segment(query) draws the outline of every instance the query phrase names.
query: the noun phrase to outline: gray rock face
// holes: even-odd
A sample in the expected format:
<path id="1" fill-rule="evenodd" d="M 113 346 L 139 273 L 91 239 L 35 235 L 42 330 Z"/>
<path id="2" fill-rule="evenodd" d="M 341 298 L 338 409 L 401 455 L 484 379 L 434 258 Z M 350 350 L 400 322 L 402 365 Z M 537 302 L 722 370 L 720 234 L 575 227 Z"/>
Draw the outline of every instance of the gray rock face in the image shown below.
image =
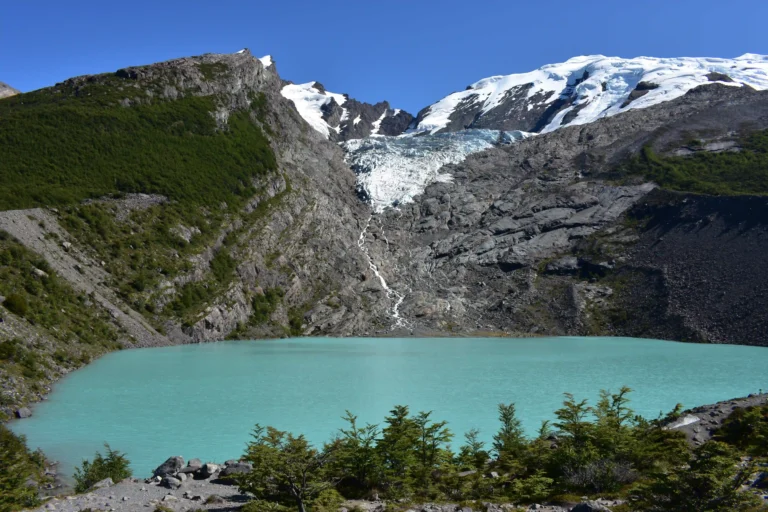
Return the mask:
<path id="1" fill-rule="evenodd" d="M 17 90 L 2 82 L 0 82 L 0 99 L 5 98 L 16 95 L 21 92 Z"/>
<path id="2" fill-rule="evenodd" d="M 650 214 L 659 216 L 657 229 L 648 233 L 624 224 L 628 212 L 640 219 L 646 198 L 657 197 L 653 204 L 660 206 L 673 198 L 660 192 L 650 195 L 655 185 L 631 180 L 620 186 L 614 180 L 614 169 L 631 154 L 650 142 L 658 152 L 672 151 L 691 133 L 701 133 L 703 139 L 721 138 L 746 123 L 757 129 L 768 127 L 768 94 L 742 88 L 708 85 L 693 90 L 678 100 L 542 135 L 472 155 L 461 164 L 445 166 L 441 172 L 452 174 L 453 182 L 431 184 L 415 202 L 384 213 L 370 231 L 373 242 L 368 246 L 374 260 L 392 289 L 407 291 L 400 310 L 409 328 L 441 331 L 451 325 L 463 332 L 474 330 L 590 334 L 592 310 L 616 307 L 644 316 L 649 309 L 648 296 L 664 310 L 654 310 L 655 322 L 636 321 L 608 327 L 611 333 L 677 339 L 696 337 L 713 341 L 768 344 L 768 331 L 758 310 L 768 307 L 760 297 L 744 290 L 751 299 L 737 303 L 751 311 L 750 321 L 719 302 L 709 302 L 722 313 L 695 310 L 705 296 L 734 296 L 733 309 L 741 295 L 725 277 L 737 265 L 740 283 L 762 283 L 753 289 L 768 287 L 768 275 L 756 267 L 762 259 L 751 251 L 768 251 L 768 237 L 762 235 L 764 199 L 713 199 L 709 207 L 693 206 L 710 200 L 678 196 L 690 213 L 678 212 L 673 232 L 689 238 L 691 262 L 674 263 L 679 246 L 671 239 L 667 255 L 655 246 L 670 227 L 664 219 L 673 212 L 656 208 Z M 711 246 L 691 225 L 710 215 L 734 220 L 729 231 L 744 239 L 741 257 L 717 240 L 728 229 L 725 223 L 711 230 Z M 631 273 L 631 292 L 615 294 L 611 285 L 583 281 Z M 687 298 L 686 277 L 696 273 L 713 278 L 709 287 Z M 700 258 L 708 258 L 710 248 L 724 257 L 714 270 Z M 675 291 L 668 290 L 669 280 L 659 281 L 664 272 L 676 279 Z M 610 244 L 611 251 L 595 254 L 594 244 Z M 743 205 L 737 218 L 733 215 L 737 204 Z M 746 212 L 751 211 L 752 224 L 746 224 Z M 679 278 L 668 270 L 680 269 Z"/>
<path id="3" fill-rule="evenodd" d="M 184 466 L 184 461 L 183 457 L 179 456 L 175 456 L 169 458 L 162 464 L 154 470 L 153 475 L 155 477 L 164 477 L 174 475 L 180 471 Z"/>

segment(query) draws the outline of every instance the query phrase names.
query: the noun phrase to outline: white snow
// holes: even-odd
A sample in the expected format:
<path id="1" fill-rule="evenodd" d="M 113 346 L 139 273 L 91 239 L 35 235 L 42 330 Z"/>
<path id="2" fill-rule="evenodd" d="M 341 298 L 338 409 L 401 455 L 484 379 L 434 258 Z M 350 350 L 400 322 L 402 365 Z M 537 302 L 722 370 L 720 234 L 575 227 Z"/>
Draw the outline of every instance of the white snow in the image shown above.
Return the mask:
<path id="1" fill-rule="evenodd" d="M 387 114 L 388 110 L 384 110 L 384 111 L 381 116 L 377 120 L 372 123 L 372 126 L 371 135 L 379 135 L 379 131 L 381 126 L 382 121 L 384 120 Z"/>
<path id="2" fill-rule="evenodd" d="M 242 49 L 234 53 L 237 54 L 242 54 L 246 52 L 248 50 L 246 49 Z"/>
<path id="3" fill-rule="evenodd" d="M 313 86 L 317 83 L 313 81 L 303 84 L 289 84 L 282 88 L 281 93 L 284 97 L 293 101 L 300 115 L 317 131 L 327 138 L 331 129 L 338 132 L 340 127 L 331 127 L 323 118 L 321 107 L 333 99 L 337 104 L 342 105 L 346 102 L 346 97 L 341 94 L 320 91 Z M 342 115 L 342 119 L 345 119 L 346 112 Z"/>
<path id="4" fill-rule="evenodd" d="M 353 121 L 353 125 L 357 125 L 361 120 L 361 116 L 359 114 Z"/>
<path id="5" fill-rule="evenodd" d="M 437 182 L 449 182 L 453 179 L 452 175 L 439 172 L 443 165 L 462 162 L 468 155 L 491 147 L 499 139 L 499 132 L 492 130 L 464 130 L 458 132 L 424 135 L 407 134 L 396 137 L 376 136 L 344 142 L 342 146 L 346 152 L 346 160 L 357 174 L 358 186 L 365 191 L 375 212 L 380 212 L 389 207 L 411 202 L 414 197 L 422 193 L 429 184 Z M 522 139 L 530 135 L 522 132 L 506 132 L 509 139 L 514 141 Z"/>
<path id="6" fill-rule="evenodd" d="M 574 57 L 563 63 L 546 65 L 537 70 L 526 73 L 489 77 L 472 84 L 468 90 L 450 94 L 429 107 L 429 112 L 414 130 L 434 133 L 447 126 L 451 113 L 464 101 L 482 105 L 481 115 L 496 107 L 510 94 L 525 94 L 529 99 L 538 93 L 550 96 L 542 103 L 551 104 L 568 88 L 572 88 L 576 99 L 574 106 L 584 105 L 569 125 L 584 124 L 631 109 L 646 107 L 677 98 L 696 86 L 711 83 L 706 76 L 710 71 L 728 75 L 734 83 L 716 82 L 734 86 L 749 85 L 758 90 L 768 89 L 768 56 L 746 54 L 735 59 L 711 58 L 662 58 L 642 57 L 627 59 L 599 55 Z M 621 105 L 640 81 L 651 82 L 659 86 L 622 109 Z M 559 128 L 565 113 L 562 112 L 541 131 L 546 132 Z M 585 77 L 585 71 L 589 76 L 577 85 L 576 81 Z M 522 86 L 533 84 L 527 90 Z"/>
<path id="7" fill-rule="evenodd" d="M 259 58 L 259 60 L 265 68 L 269 67 L 273 64 L 273 60 L 271 56 L 272 55 L 266 55 L 266 56 Z"/>

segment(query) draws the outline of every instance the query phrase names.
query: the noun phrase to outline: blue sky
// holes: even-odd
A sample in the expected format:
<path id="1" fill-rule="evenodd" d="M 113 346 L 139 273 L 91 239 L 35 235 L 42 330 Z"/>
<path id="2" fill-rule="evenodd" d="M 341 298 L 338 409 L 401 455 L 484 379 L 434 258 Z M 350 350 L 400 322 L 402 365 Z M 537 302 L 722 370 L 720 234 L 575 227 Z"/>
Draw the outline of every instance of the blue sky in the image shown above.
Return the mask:
<path id="1" fill-rule="evenodd" d="M 307 1 L 285 0 L 258 1 L 134 0 L 130 2 L 79 0 L 75 2 L 23 0 L 4 4 L 0 18 L 0 80 L 26 92 L 76 75 L 112 71 L 121 67 L 210 52 L 233 52 L 247 46 L 255 55 L 273 54 L 282 77 L 297 83 L 318 80 L 333 92 L 345 92 L 358 99 L 371 102 L 386 99 L 394 106 L 414 112 L 447 94 L 489 75 L 527 71 L 580 54 L 730 57 L 747 53 L 768 53 L 765 21 L 768 17 L 768 0 L 664 0 L 639 0 L 634 2 L 533 0 L 526 1 L 430 0 L 351 1 L 329 0 Z"/>

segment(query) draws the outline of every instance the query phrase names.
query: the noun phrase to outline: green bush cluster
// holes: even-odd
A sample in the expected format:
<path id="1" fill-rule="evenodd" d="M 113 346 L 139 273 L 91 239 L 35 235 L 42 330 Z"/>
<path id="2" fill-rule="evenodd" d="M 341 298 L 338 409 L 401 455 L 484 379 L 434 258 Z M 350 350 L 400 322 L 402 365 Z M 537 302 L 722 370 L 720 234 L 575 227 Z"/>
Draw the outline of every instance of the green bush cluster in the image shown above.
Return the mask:
<path id="1" fill-rule="evenodd" d="M 0 423 L 0 512 L 9 512 L 37 506 L 39 502 L 36 483 L 43 483 L 44 460 L 40 452 L 32 453 L 27 449 L 24 436 L 17 436 L 6 427 Z"/>
<path id="2" fill-rule="evenodd" d="M 276 161 L 266 136 L 245 111 L 237 112 L 229 117 L 226 129 L 220 130 L 212 113 L 217 109 L 216 98 L 188 95 L 173 101 L 147 97 L 144 90 L 126 86 L 129 81 L 114 76 L 98 78 L 91 83 L 75 86 L 62 85 L 16 96 L 0 102 L 0 202 L 0 210 L 69 204 L 118 192 L 160 193 L 176 200 L 200 205 L 217 206 L 223 202 L 240 202 L 253 194 L 252 179 L 276 168 Z M 139 96 L 143 100 L 131 106 L 121 106 L 119 100 Z"/>
<path id="3" fill-rule="evenodd" d="M 284 292 L 279 286 L 265 289 L 263 294 L 257 294 L 251 299 L 253 312 L 249 320 L 250 325 L 260 325 L 268 321 L 282 300 Z"/>
<path id="4" fill-rule="evenodd" d="M 617 393 L 602 392 L 596 406 L 567 394 L 552 423 L 544 422 L 534 438 L 525 437 L 514 404 L 499 404 L 499 428 L 489 445 L 482 441 L 476 429 L 465 434 L 465 442 L 454 452 L 451 443 L 454 437 L 446 422 L 434 420 L 428 411 L 412 415 L 406 406 L 396 406 L 380 425 L 360 425 L 349 411 L 344 418 L 347 426 L 321 448 L 313 447 L 304 437 L 257 424 L 243 459 L 253 465 L 253 471 L 237 478 L 241 490 L 256 497 L 248 510 L 265 511 L 298 508 L 299 512 L 332 509 L 344 497 L 352 499 L 375 496 L 392 501 L 445 501 L 454 502 L 501 501 L 521 504 L 561 499 L 565 496 L 606 495 L 628 499 L 630 510 L 647 511 L 699 510 L 718 511 L 749 510 L 756 503 L 754 495 L 741 489 L 754 470 L 752 466 L 740 464 L 738 446 L 746 439 L 759 439 L 754 430 L 734 429 L 728 444 L 712 441 L 691 452 L 682 433 L 662 428 L 668 421 L 679 414 L 680 406 L 666 416 L 650 421 L 635 414 L 629 406 L 629 389 L 624 387 Z"/>
<path id="5" fill-rule="evenodd" d="M 646 147 L 622 169 L 623 173 L 641 175 L 667 189 L 679 191 L 716 195 L 768 194 L 768 130 L 755 132 L 743 139 L 741 151 L 713 153 L 709 152 L 698 152 L 690 156 L 680 157 L 659 156 L 650 147 Z"/>
<path id="6" fill-rule="evenodd" d="M 109 445 L 105 443 L 105 456 L 97 451 L 92 461 L 84 460 L 80 467 L 76 468 L 74 476 L 75 482 L 75 492 L 82 493 L 87 491 L 100 481 L 109 478 L 116 483 L 130 477 L 132 473 L 129 466 L 131 464 L 124 454 L 111 449 Z"/>

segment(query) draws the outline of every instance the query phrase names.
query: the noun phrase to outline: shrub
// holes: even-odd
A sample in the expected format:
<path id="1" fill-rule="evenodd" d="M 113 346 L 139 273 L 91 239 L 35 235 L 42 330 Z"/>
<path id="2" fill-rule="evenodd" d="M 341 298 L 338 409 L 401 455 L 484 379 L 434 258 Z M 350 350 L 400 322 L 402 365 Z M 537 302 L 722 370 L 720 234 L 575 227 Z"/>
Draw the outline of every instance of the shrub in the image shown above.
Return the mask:
<path id="1" fill-rule="evenodd" d="M 287 512 L 291 510 L 290 508 L 275 502 L 263 500 L 255 500 L 248 503 L 241 508 L 241 512 Z"/>
<path id="2" fill-rule="evenodd" d="M 16 510 L 33 507 L 38 504 L 37 489 L 33 486 L 27 486 L 27 479 L 39 479 L 42 461 L 33 457 L 28 450 L 23 436 L 17 436 L 0 423 L 0 512 Z"/>
<path id="3" fill-rule="evenodd" d="M 122 453 L 112 450 L 108 444 L 105 444 L 106 456 L 103 456 L 100 452 L 96 452 L 93 461 L 83 460 L 81 467 L 75 469 L 74 478 L 76 482 L 75 488 L 75 492 L 80 493 L 86 492 L 96 483 L 107 478 L 111 478 L 114 482 L 118 482 L 130 477 L 132 473 L 129 467 L 130 462 Z"/>
<path id="4" fill-rule="evenodd" d="M 341 506 L 345 499 L 337 490 L 332 488 L 323 490 L 310 504 L 309 509 L 315 512 L 336 512 Z"/>
<path id="5" fill-rule="evenodd" d="M 725 442 L 757 456 L 768 454 L 768 404 L 760 407 L 737 408 L 726 420 L 716 434 L 715 439 Z"/>
<path id="6" fill-rule="evenodd" d="M 700 511 L 717 512 L 747 511 L 752 510 L 759 502 L 755 496 L 749 492 L 742 492 L 742 486 L 748 482 L 754 468 L 748 465 L 742 467 L 739 455 L 727 445 L 717 442 L 707 442 L 696 450 L 688 466 L 677 467 L 672 470 L 656 474 L 651 482 L 638 487 L 630 498 L 633 506 L 632 510 L 654 512 Z"/>
<path id="7" fill-rule="evenodd" d="M 25 297 L 17 293 L 13 293 L 8 296 L 3 303 L 3 306 L 9 311 L 19 316 L 24 317 L 28 314 L 29 306 L 27 301 Z"/>

